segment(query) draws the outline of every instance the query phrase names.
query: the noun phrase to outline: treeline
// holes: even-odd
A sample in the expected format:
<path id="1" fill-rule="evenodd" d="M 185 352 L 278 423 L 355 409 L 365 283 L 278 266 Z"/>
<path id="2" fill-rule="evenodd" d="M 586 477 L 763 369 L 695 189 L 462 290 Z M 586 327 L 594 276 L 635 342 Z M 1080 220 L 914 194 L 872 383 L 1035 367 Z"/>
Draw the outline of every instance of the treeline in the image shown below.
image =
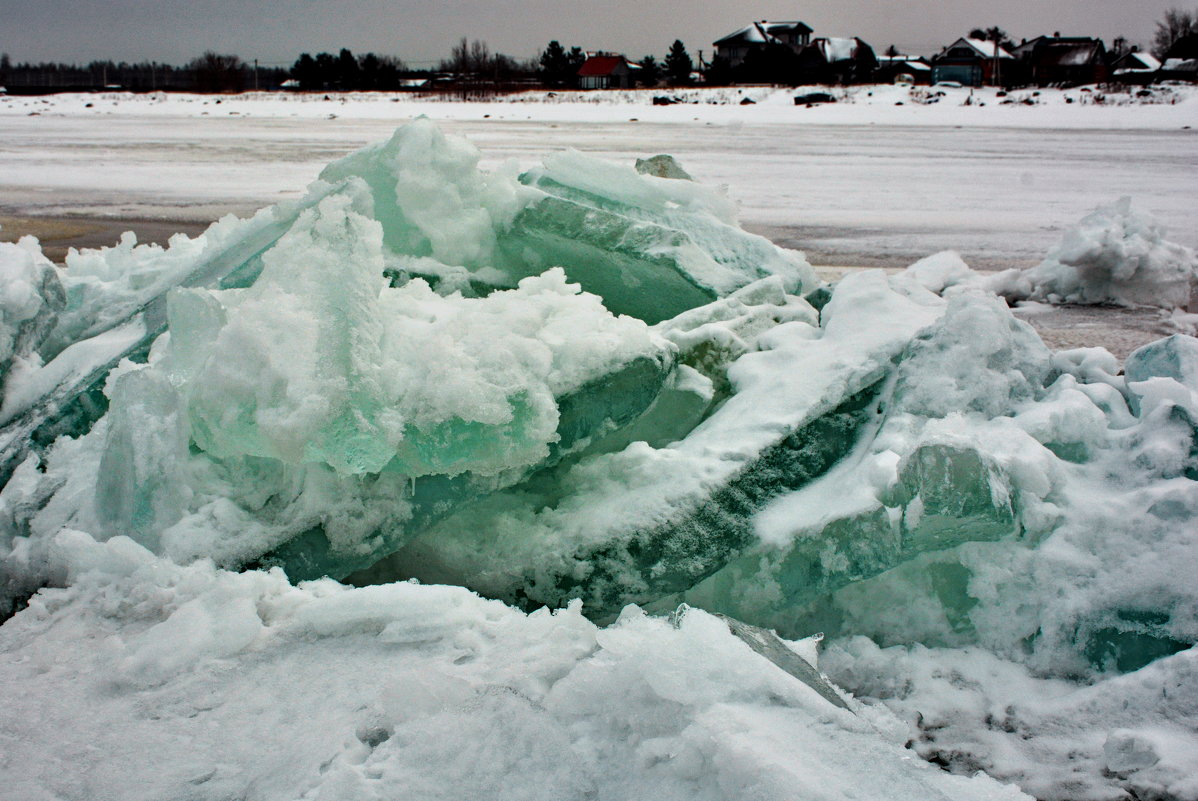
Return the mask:
<path id="1" fill-rule="evenodd" d="M 107 88 L 135 91 L 171 91 L 236 92 L 257 87 L 268 88 L 276 87 L 288 77 L 288 70 L 276 67 L 258 67 L 244 62 L 237 56 L 218 54 L 210 51 L 182 66 L 150 62 L 133 63 L 106 61 L 93 61 L 84 65 L 51 62 L 29 63 L 13 63 L 6 54 L 0 56 L 0 86 L 6 87 L 10 93 L 76 90 L 91 91 Z"/>
<path id="2" fill-rule="evenodd" d="M 313 56 L 304 52 L 289 71 L 290 78 L 298 82 L 300 88 L 308 90 L 398 90 L 409 74 L 400 58 L 369 53 L 356 58 L 349 49 L 342 49 L 337 56 L 323 52 Z"/>
<path id="3" fill-rule="evenodd" d="M 455 92 L 469 96 L 541 85 L 553 88 L 577 88 L 577 73 L 588 57 L 578 45 L 568 49 L 552 40 L 538 59 L 520 60 L 491 50 L 485 41 L 461 39 L 433 69 L 411 69 L 399 57 L 369 53 L 358 56 L 346 47 L 337 52 L 302 53 L 290 68 L 245 63 L 240 57 L 209 51 L 182 66 L 151 62 L 94 61 L 83 65 L 50 62 L 13 64 L 7 55 L 0 55 L 0 86 L 15 94 L 94 90 L 229 92 L 283 87 L 311 91 L 394 91 L 408 89 Z M 663 64 L 650 55 L 641 58 L 636 78 L 639 85 L 654 86 L 665 80 L 675 85 L 688 83 L 694 64 L 680 41 L 676 40 Z"/>
<path id="4" fill-rule="evenodd" d="M 674 86 L 690 85 L 696 66 L 681 40 L 675 40 L 669 49 L 664 62 L 659 62 L 654 55 L 645 55 L 635 65 L 635 84 L 654 88 L 664 82 Z M 546 86 L 553 88 L 574 88 L 578 86 L 578 72 L 587 59 L 587 54 L 577 45 L 567 50 L 556 40 L 552 40 L 540 56 L 536 77 Z"/>

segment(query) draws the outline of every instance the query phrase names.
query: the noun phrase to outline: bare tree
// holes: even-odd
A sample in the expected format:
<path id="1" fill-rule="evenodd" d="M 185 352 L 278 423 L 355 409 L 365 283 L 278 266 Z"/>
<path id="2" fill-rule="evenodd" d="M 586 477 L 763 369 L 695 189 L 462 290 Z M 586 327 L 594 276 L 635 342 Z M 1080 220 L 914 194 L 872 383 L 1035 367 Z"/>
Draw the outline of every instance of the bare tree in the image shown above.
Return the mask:
<path id="1" fill-rule="evenodd" d="M 1162 58 L 1172 45 L 1179 39 L 1185 36 L 1198 33 L 1198 10 L 1193 13 L 1174 8 L 1166 11 L 1163 19 L 1157 22 L 1151 49 L 1152 54 L 1158 58 Z"/>
<path id="2" fill-rule="evenodd" d="M 491 56 L 488 45 L 485 42 L 475 39 L 471 45 L 469 59 L 470 70 L 476 74 L 483 75 L 491 71 L 493 65 Z"/>
<path id="3" fill-rule="evenodd" d="M 188 63 L 187 68 L 192 71 L 197 90 L 208 92 L 239 92 L 245 88 L 246 78 L 246 66 L 238 56 L 219 54 L 213 51 L 207 51 L 201 56 Z"/>

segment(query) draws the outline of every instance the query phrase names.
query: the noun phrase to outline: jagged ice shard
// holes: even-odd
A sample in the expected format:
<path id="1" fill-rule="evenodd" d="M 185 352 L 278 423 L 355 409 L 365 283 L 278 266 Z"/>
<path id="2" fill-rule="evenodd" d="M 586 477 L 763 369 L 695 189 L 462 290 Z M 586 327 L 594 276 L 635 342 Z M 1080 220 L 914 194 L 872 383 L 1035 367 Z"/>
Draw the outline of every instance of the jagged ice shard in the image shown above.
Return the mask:
<path id="1" fill-rule="evenodd" d="M 802 702 L 835 718 L 839 737 L 857 737 L 873 712 L 848 701 L 776 636 L 833 635 L 840 680 L 869 690 L 877 646 L 976 646 L 1042 678 L 1097 681 L 1144 669 L 1173 671 L 1198 638 L 1198 588 L 1177 572 L 1198 557 L 1188 525 L 1198 511 L 1198 340 L 1178 335 L 1134 352 L 1123 370 L 1101 349 L 1053 353 L 986 288 L 931 281 L 926 263 L 898 276 L 865 271 L 824 286 L 802 256 L 739 229 L 730 199 L 693 181 L 667 156 L 621 167 L 567 151 L 528 171 L 480 171 L 478 150 L 418 119 L 387 140 L 329 165 L 302 201 L 219 222 L 198 239 L 70 254 L 65 271 L 45 260 L 34 240 L 0 245 L 0 572 L 3 608 L 35 628 L 55 603 L 86 604 L 106 591 L 167 595 L 160 621 L 128 638 L 116 667 L 121 682 L 154 687 L 195 667 L 291 639 L 365 636 L 405 647 L 433 642 L 480 687 L 510 659 L 542 660 L 517 689 L 536 709 L 521 726 L 548 726 L 565 743 L 606 714 L 571 715 L 591 703 L 587 682 L 647 687 L 642 702 L 695 711 L 726 696 L 682 691 L 694 661 L 686 643 L 702 642 L 723 666 L 761 656 L 804 685 Z M 403 776 L 405 716 L 389 710 L 355 736 L 372 750 L 372 775 Z M 911 798 L 1018 798 L 996 785 L 898 768 L 893 774 Z M 678 765 L 678 787 L 695 788 L 687 765 L 723 760 L 679 736 L 644 731 L 643 763 Z M 428 664 L 400 707 L 464 708 L 474 691 Z M 1090 789 L 1135 786 L 1135 768 L 1087 773 Z M 965 761 L 1020 780 L 994 747 Z M 347 751 L 330 775 L 353 786 L 363 761 Z M 1161 755 L 1140 778 L 1159 783 L 1177 766 Z M 780 697 L 770 681 L 735 669 L 752 692 Z M 1185 284 L 1189 254 L 1170 249 L 1170 275 Z M 719 613 L 646 618 L 632 603 L 662 616 L 683 604 Z M 461 591 L 399 584 L 404 579 L 459 585 L 509 607 Z M 522 721 L 522 701 L 480 701 Z M 488 650 L 499 624 L 517 651 Z M 1140 739 L 1120 733 L 1111 747 L 1119 758 Z M 667 655 L 640 663 L 647 642 L 664 643 Z M 544 634 L 565 650 L 544 653 L 531 644 Z M 613 731 L 642 726 L 613 718 Z M 537 751 L 552 766 L 566 757 Z"/>

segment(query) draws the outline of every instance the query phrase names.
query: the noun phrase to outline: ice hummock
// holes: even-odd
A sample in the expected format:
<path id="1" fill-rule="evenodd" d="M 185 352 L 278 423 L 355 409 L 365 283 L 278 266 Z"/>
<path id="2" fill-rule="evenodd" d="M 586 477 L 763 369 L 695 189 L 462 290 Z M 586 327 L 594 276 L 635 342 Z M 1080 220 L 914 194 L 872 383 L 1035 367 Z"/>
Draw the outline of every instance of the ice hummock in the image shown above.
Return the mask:
<path id="1" fill-rule="evenodd" d="M 1185 743 L 1198 742 L 1185 683 L 1198 637 L 1198 592 L 1187 570 L 1198 558 L 1191 523 L 1198 510 L 1198 340 L 1175 336 L 1118 361 L 1099 348 L 1053 353 L 955 258 L 940 256 L 896 277 L 866 271 L 820 287 L 802 257 L 739 230 L 729 200 L 660 158 L 635 170 L 567 152 L 524 174 L 480 172 L 475 149 L 421 119 L 382 143 L 331 165 L 303 201 L 219 223 L 200 238 L 71 254 L 65 272 L 47 263 L 32 240 L 0 249 L 6 358 L 0 425 L 6 475 L 0 494 L 0 574 L 10 618 L 0 630 L 0 682 L 23 711 L 5 718 L 0 734 L 22 752 L 19 788 L 51 783 L 65 797 L 84 797 L 46 739 L 68 731 L 69 753 L 131 727 L 171 747 L 138 777 L 147 797 L 231 797 L 259 787 L 269 798 L 420 793 L 627 795 L 653 786 L 662 797 L 772 797 L 1021 798 L 983 775 L 966 780 L 909 759 L 899 743 L 962 774 L 980 769 L 1049 797 L 1187 790 Z M 754 626 L 794 639 L 827 632 L 833 680 L 894 710 L 851 701 L 786 655 L 791 646 Z M 36 706 L 56 721 L 93 709 L 85 727 L 30 725 Z M 128 785 L 126 766 L 88 781 L 91 794 Z M 320 736 L 287 722 L 301 704 Z M 1145 234 L 1147 264 L 1172 250 Z M 667 617 L 681 603 L 733 617 L 733 625 L 703 611 Z M 1050 766 L 1053 755 L 1077 761 L 1074 775 Z M 1177 686 L 1164 701 L 1140 684 Z M 77 647 L 102 630 L 103 648 Z"/>
<path id="2" fill-rule="evenodd" d="M 950 293 L 971 287 L 1000 294 L 1010 302 L 1033 301 L 1055 304 L 1151 306 L 1169 309 L 1187 309 L 1198 281 L 1198 258 L 1192 249 L 1166 239 L 1166 229 L 1151 214 L 1132 206 L 1131 197 L 1124 197 L 1112 204 L 1099 207 L 1065 231 L 1058 246 L 1052 248 L 1041 263 L 1027 270 L 1013 269 L 994 274 L 974 273 L 956 253 L 949 250 L 923 259 L 907 268 L 909 274 L 933 291 Z"/>
<path id="3" fill-rule="evenodd" d="M 231 567 L 264 559 L 287 566 L 294 577 L 342 576 L 372 563 L 460 503 L 503 488 L 632 422 L 653 405 L 659 417 L 694 394 L 672 390 L 656 404 L 662 387 L 680 387 L 671 345 L 636 319 L 671 315 L 770 275 L 792 292 L 813 288 L 815 276 L 800 254 L 786 252 L 735 227 L 728 198 L 694 183 L 627 172 L 575 153 L 550 159 L 544 174 L 482 173 L 475 148 L 419 119 L 383 143 L 329 165 L 304 201 L 260 213 L 250 221 L 224 221 L 197 240 L 173 240 L 170 249 L 136 247 L 132 239 L 106 251 L 72 254 L 66 275 L 67 304 L 38 355 L 44 363 L 6 385 L 1 432 L 7 473 L 31 455 L 44 471 L 55 459 L 44 451 L 59 435 L 83 436 L 67 474 L 40 483 L 69 485 L 19 530 L 86 517 L 89 530 L 130 534 L 181 559 L 209 556 Z M 562 247 L 588 242 L 586 260 L 563 257 Z M 606 296 L 580 293 L 578 283 L 611 289 Z M 144 391 L 160 398 L 143 408 L 136 399 Z M 125 402 L 104 419 L 113 397 Z M 83 460 L 95 474 L 84 479 Z"/>

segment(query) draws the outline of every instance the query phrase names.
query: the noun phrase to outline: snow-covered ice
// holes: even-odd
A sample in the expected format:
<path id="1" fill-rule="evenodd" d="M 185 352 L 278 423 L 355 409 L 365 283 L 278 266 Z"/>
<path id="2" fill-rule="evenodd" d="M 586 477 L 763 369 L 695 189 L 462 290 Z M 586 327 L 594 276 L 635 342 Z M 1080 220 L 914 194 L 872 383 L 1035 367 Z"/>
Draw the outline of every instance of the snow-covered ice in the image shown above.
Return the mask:
<path id="1" fill-rule="evenodd" d="M 383 94 L 251 94 L 223 97 L 112 94 L 0 99 L 0 212 L 212 220 L 232 210 L 243 215 L 284 198 L 297 198 L 328 161 L 387 136 L 396 125 L 423 114 L 480 145 L 489 170 L 512 158 L 526 169 L 555 149 L 571 148 L 621 163 L 663 152 L 675 155 L 703 184 L 728 186 L 745 226 L 789 247 L 804 249 L 815 264 L 902 267 L 932 252 L 956 248 L 978 270 L 1033 266 L 1059 238 L 1061 231 L 1098 205 L 1131 193 L 1187 247 L 1198 247 L 1192 188 L 1198 176 L 1194 160 L 1198 94 L 1180 87 L 1147 99 L 1082 91 L 1048 89 L 997 98 L 992 89 L 977 90 L 974 104 L 962 106 L 971 90 L 945 89 L 941 98 L 924 88 L 882 86 L 853 89 L 849 102 L 795 108 L 790 91 L 756 88 L 675 92 L 685 103 L 651 106 L 656 91 L 537 94 L 466 104 Z"/>

